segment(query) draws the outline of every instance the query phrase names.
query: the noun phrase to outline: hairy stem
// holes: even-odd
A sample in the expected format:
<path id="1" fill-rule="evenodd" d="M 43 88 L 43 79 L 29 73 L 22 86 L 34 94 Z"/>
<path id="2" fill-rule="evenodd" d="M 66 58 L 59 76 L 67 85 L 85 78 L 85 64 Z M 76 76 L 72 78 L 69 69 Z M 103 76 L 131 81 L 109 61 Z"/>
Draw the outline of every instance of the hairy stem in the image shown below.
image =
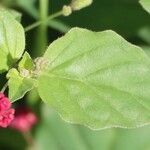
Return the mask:
<path id="1" fill-rule="evenodd" d="M 46 19 L 38 21 L 30 25 L 25 28 L 25 32 L 27 32 L 37 27 L 42 24 L 46 24 L 49 20 L 53 19 L 62 15 L 62 11 L 59 11 L 47 17 Z"/>
<path id="2" fill-rule="evenodd" d="M 8 86 L 8 82 L 6 82 L 3 87 L 2 86 L 1 92 L 4 93 Z"/>
<path id="3" fill-rule="evenodd" d="M 28 145 L 29 150 L 36 150 L 35 143 L 31 133 L 29 132 L 23 132 L 22 134 L 24 138 Z"/>
<path id="4" fill-rule="evenodd" d="M 36 35 L 37 35 L 35 39 L 35 40 L 36 45 L 35 43 L 36 54 L 34 55 L 39 56 L 40 56 L 46 48 L 47 44 L 48 44 L 47 41 L 47 33 L 48 25 L 44 23 L 42 24 L 38 27 Z M 39 3 L 40 1 L 39 5 L 40 3 L 40 10 L 39 8 L 40 12 L 39 10 L 40 18 L 39 16 L 40 20 L 41 21 L 42 21 L 46 20 L 48 16 L 49 0 L 40 0 Z"/>

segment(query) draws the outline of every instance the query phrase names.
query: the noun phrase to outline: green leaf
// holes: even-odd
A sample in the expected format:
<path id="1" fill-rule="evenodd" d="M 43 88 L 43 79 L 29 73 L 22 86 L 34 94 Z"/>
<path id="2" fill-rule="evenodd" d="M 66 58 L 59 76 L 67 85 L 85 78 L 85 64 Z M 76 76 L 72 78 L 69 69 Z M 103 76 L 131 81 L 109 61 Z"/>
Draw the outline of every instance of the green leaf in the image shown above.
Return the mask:
<path id="1" fill-rule="evenodd" d="M 21 60 L 18 65 L 19 69 L 19 70 L 24 69 L 29 70 L 29 71 L 34 69 L 34 67 L 35 67 L 32 59 L 28 53 L 26 52 L 25 52 Z"/>
<path id="2" fill-rule="evenodd" d="M 146 11 L 150 13 L 150 0 L 141 0 L 139 1 L 140 3 Z"/>
<path id="3" fill-rule="evenodd" d="M 25 94 L 36 86 L 36 80 L 31 78 L 23 77 L 22 77 L 16 69 L 12 69 L 8 72 L 7 76 L 9 79 L 8 83 L 9 91 L 9 97 L 12 102 L 13 102 L 22 98 Z"/>
<path id="4" fill-rule="evenodd" d="M 0 12 L 3 12 L 4 14 L 4 12 L 9 14 L 10 15 L 16 20 L 19 22 L 21 22 L 21 20 L 22 14 L 19 12 L 13 9 L 6 8 L 2 6 L 0 6 Z"/>
<path id="5" fill-rule="evenodd" d="M 36 147 L 39 150 L 51 150 L 49 149 L 56 150 L 149 150 L 150 144 L 149 139 L 150 141 L 150 128 L 149 126 L 147 127 L 129 130 L 127 129 L 111 129 L 96 131 L 89 130 L 89 129 L 82 126 L 72 125 L 66 123 L 61 120 L 60 119 L 57 114 L 50 109 L 49 109 L 45 106 L 46 107 L 42 107 L 41 112 L 42 118 L 41 122 L 38 126 L 38 129 L 36 130 L 34 139 Z"/>
<path id="6" fill-rule="evenodd" d="M 85 125 L 93 129 L 100 129 L 114 127 L 129 127 L 127 128 L 137 127 L 149 124 L 150 120 L 150 100 L 149 102 L 150 94 L 149 90 L 150 88 L 150 61 L 147 55 L 139 48 L 129 43 L 113 31 L 95 32 L 78 28 L 73 28 L 68 34 L 52 43 L 49 47 L 44 56 L 45 58 L 50 60 L 49 69 L 41 74 L 39 77 L 38 91 L 41 98 L 59 113 L 63 119 L 69 122 L 81 124 Z"/>
<path id="7" fill-rule="evenodd" d="M 110 146 L 111 146 L 114 134 L 113 130 L 107 130 L 94 132 L 84 127 L 68 124 L 60 119 L 58 115 L 53 111 L 44 105 L 41 110 L 42 119 L 41 124 L 38 125 L 38 129 L 34 135 L 35 135 L 34 139 L 36 147 L 39 150 L 88 150 L 109 150 Z"/>
<path id="8" fill-rule="evenodd" d="M 24 30 L 20 23 L 19 22 L 15 20 L 14 16 L 9 13 L 7 12 L 9 11 L 2 10 L 4 11 L 0 11 L 0 47 L 0 61 L 1 59 L 0 68 L 0 72 L 6 71 L 7 70 L 22 56 L 25 46 L 25 39 Z"/>
<path id="9" fill-rule="evenodd" d="M 13 16 L 18 22 L 22 22 L 21 21 L 22 14 L 17 11 L 12 9 L 8 9 L 8 11 L 12 16 L 13 14 Z"/>
<path id="10" fill-rule="evenodd" d="M 4 14 L 4 12 L 9 14 L 10 15 L 19 22 L 21 22 L 21 17 L 22 17 L 21 13 L 13 9 L 6 8 L 2 6 L 0 6 L 0 12 L 3 12 Z"/>
<path id="11" fill-rule="evenodd" d="M 114 149 L 112 150 L 128 150 L 132 149 L 133 150 L 148 150 L 150 147 L 150 141 L 149 143 L 150 137 L 150 126 L 146 126 L 148 127 L 139 128 L 141 129 L 125 130 L 117 130 L 116 138 L 114 144 Z"/>
<path id="12" fill-rule="evenodd" d="M 36 1 L 37 0 L 16 0 L 17 7 L 18 6 L 22 8 L 28 13 L 32 15 L 34 17 L 36 17 L 38 12 L 35 5 Z M 12 2 L 14 1 L 12 0 L 11 0 Z"/>

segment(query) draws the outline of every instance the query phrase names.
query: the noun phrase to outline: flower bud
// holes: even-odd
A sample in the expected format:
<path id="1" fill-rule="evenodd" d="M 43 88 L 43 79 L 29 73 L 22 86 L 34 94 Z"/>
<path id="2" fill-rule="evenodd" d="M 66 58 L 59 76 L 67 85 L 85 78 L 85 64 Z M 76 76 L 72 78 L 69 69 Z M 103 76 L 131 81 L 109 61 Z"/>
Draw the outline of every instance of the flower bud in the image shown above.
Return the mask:
<path id="1" fill-rule="evenodd" d="M 0 99 L 0 111 L 4 111 L 10 108 L 11 106 L 11 104 L 8 98 L 4 97 L 5 98 Z"/>
<path id="2" fill-rule="evenodd" d="M 15 111 L 12 107 L 11 109 L 11 103 L 7 97 L 2 93 L 0 93 L 0 127 L 6 128 L 12 121 L 14 119 L 14 115 Z"/>
<path id="3" fill-rule="evenodd" d="M 15 129 L 23 133 L 26 132 L 30 131 L 32 129 L 33 125 L 35 125 L 37 122 L 37 116 L 29 109 L 25 107 L 21 108 L 19 108 L 16 110 L 16 114 L 14 119 L 10 125 L 10 127 Z"/>
<path id="4" fill-rule="evenodd" d="M 71 15 L 72 11 L 72 8 L 70 6 L 64 5 L 62 11 L 64 16 L 68 16 Z"/>
<path id="5" fill-rule="evenodd" d="M 11 108 L 11 109 L 8 110 L 3 112 L 3 113 L 0 114 L 0 126 L 4 128 L 8 127 L 8 126 L 12 121 L 14 118 L 14 116 L 15 110 Z"/>
<path id="6" fill-rule="evenodd" d="M 35 70 L 32 72 L 34 76 L 38 76 L 42 70 L 48 69 L 47 68 L 49 64 L 49 60 L 47 58 L 41 57 L 39 57 L 34 60 L 35 64 Z"/>
<path id="7" fill-rule="evenodd" d="M 93 0 L 72 0 L 71 5 L 72 10 L 79 10 L 92 4 Z"/>
<path id="8" fill-rule="evenodd" d="M 25 78 L 30 78 L 31 76 L 30 72 L 28 71 L 30 70 L 24 69 L 20 69 L 20 76 L 24 77 Z"/>

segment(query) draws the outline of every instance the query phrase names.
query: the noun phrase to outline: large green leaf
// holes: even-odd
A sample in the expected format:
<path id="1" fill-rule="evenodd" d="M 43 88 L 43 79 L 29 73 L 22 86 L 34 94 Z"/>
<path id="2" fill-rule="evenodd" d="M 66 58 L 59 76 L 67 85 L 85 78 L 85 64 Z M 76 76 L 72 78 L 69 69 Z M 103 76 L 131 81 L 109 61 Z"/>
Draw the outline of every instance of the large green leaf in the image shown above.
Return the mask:
<path id="1" fill-rule="evenodd" d="M 8 12 L 12 14 L 15 19 L 19 22 L 21 22 L 22 13 L 21 15 L 21 13 L 17 11 L 12 9 L 8 9 Z"/>
<path id="2" fill-rule="evenodd" d="M 9 14 L 10 15 L 19 22 L 21 21 L 22 14 L 19 12 L 13 9 L 6 8 L 2 6 L 0 6 L 0 12 L 3 12 L 4 14 L 4 12 Z"/>
<path id="3" fill-rule="evenodd" d="M 36 147 L 34 147 L 38 150 L 92 150 L 149 150 L 150 148 L 150 126 L 138 129 L 134 129 L 130 130 L 126 129 L 113 129 L 97 131 L 92 131 L 87 128 L 75 125 L 71 125 L 64 122 L 51 110 L 46 107 L 42 107 L 42 120 L 37 129 L 35 133 L 35 135 L 34 139 Z"/>
<path id="4" fill-rule="evenodd" d="M 150 1 L 148 0 L 140 0 L 140 2 L 144 9 L 150 13 Z"/>
<path id="5" fill-rule="evenodd" d="M 109 146 L 110 148 L 112 143 L 115 134 L 114 130 L 95 131 L 95 132 L 92 131 L 84 127 L 79 126 L 75 125 L 71 125 L 66 123 L 61 120 L 60 119 L 57 114 L 45 106 L 43 107 L 42 108 L 42 121 L 39 125 L 35 133 L 35 137 L 34 138 L 36 147 L 34 147 L 38 150 L 109 150 Z"/>
<path id="6" fill-rule="evenodd" d="M 58 111 L 63 119 L 69 122 L 83 124 L 93 129 L 99 129 L 113 127 L 138 127 L 150 123 L 150 94 L 149 90 L 150 86 L 150 61 L 147 55 L 139 48 L 129 43 L 113 31 L 95 32 L 78 28 L 73 28 L 68 34 L 52 43 L 49 47 L 44 56 L 45 58 L 50 60 L 49 69 L 41 74 L 39 78 L 39 85 L 38 90 L 41 98 L 53 108 Z"/>
<path id="7" fill-rule="evenodd" d="M 15 20 L 14 16 L 9 13 L 7 12 L 9 11 L 1 10 L 0 13 L 0 48 L 0 61 L 1 59 L 0 68 L 0 72 L 8 70 L 9 67 L 11 66 L 21 57 L 25 47 L 25 41 L 24 30 L 20 23 L 19 22 Z"/>

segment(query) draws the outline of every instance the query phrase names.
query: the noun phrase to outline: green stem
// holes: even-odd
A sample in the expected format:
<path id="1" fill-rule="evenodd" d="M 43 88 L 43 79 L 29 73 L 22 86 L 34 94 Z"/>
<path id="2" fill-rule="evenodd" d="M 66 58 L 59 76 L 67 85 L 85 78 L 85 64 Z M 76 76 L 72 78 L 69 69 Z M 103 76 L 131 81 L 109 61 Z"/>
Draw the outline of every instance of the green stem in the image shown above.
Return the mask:
<path id="1" fill-rule="evenodd" d="M 24 138 L 28 145 L 29 150 L 37 150 L 34 140 L 31 133 L 30 132 L 30 131 L 26 132 L 23 132 L 22 134 Z"/>
<path id="2" fill-rule="evenodd" d="M 23 132 L 22 134 L 24 138 L 28 145 L 28 146 L 32 146 L 34 142 L 33 143 L 33 139 L 32 136 L 30 132 Z"/>
<path id="3" fill-rule="evenodd" d="M 34 23 L 30 25 L 25 28 L 25 32 L 27 32 L 33 29 L 34 28 L 35 28 L 44 23 L 46 23 L 50 20 L 60 16 L 62 15 L 62 11 L 59 11 L 49 16 L 44 20 L 41 20 Z"/>
<path id="4" fill-rule="evenodd" d="M 46 48 L 46 47 L 48 43 L 47 42 L 47 28 L 48 28 L 47 24 L 44 23 L 40 25 L 38 29 L 36 34 L 37 34 L 36 38 L 35 39 L 35 43 L 36 43 L 35 47 L 36 51 L 36 56 L 40 56 Z M 39 1 L 40 3 L 40 21 L 42 21 L 46 20 L 48 16 L 49 0 L 41 0 Z"/>
<path id="5" fill-rule="evenodd" d="M 42 21 L 46 19 L 48 14 L 49 2 L 49 0 L 41 0 L 39 1 L 40 3 L 40 20 L 42 20 Z"/>
<path id="6" fill-rule="evenodd" d="M 6 82 L 1 90 L 2 93 L 4 93 L 8 86 L 8 82 Z"/>

